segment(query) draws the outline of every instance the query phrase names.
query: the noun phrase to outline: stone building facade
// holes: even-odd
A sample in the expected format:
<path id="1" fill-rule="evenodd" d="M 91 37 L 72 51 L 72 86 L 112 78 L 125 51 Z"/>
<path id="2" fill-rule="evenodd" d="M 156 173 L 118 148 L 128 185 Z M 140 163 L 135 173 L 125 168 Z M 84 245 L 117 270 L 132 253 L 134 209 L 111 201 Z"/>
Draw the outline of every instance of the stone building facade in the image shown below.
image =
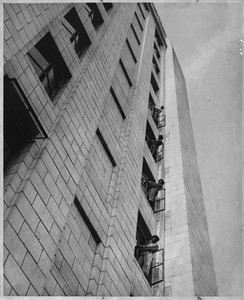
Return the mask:
<path id="1" fill-rule="evenodd" d="M 195 156 L 193 163 L 189 163 L 189 155 L 195 154 L 193 134 L 184 124 L 191 128 L 186 98 L 182 104 L 178 104 L 182 86 L 182 75 L 175 54 L 169 58 L 174 66 L 176 97 L 166 97 L 165 75 L 167 50 L 166 35 L 153 4 L 133 3 L 98 3 L 4 4 L 4 261 L 4 295 L 50 295 L 127 296 L 176 295 L 208 293 L 214 271 L 202 196 L 198 200 L 197 214 L 201 214 L 202 222 L 196 226 L 194 207 L 190 199 L 200 192 L 200 181 Z M 177 184 L 181 185 L 184 177 L 189 190 L 184 189 L 184 222 L 178 226 L 188 226 L 188 238 L 181 241 L 189 246 L 182 250 L 189 261 L 182 260 L 181 276 L 187 270 L 188 281 L 175 282 L 175 267 L 171 265 L 171 247 L 175 253 L 176 244 L 173 236 L 178 229 L 173 229 L 172 225 L 177 216 L 169 213 L 173 211 L 174 185 L 172 180 L 177 174 L 170 157 L 173 138 L 172 122 L 178 122 L 174 108 L 182 109 L 182 127 L 176 138 L 179 147 L 185 147 L 184 134 L 191 143 L 193 152 L 183 151 L 179 160 L 182 177 L 178 178 Z M 164 179 L 166 183 L 160 187 L 154 202 L 148 200 L 149 184 Z M 157 251 L 143 251 L 138 245 L 146 245 L 153 234 L 159 236 Z M 201 278 L 199 271 L 207 260 L 208 264 Z M 205 238 L 205 250 L 200 251 L 202 234 Z M 197 175 L 192 179 L 188 167 Z M 149 268 L 145 273 L 145 265 L 149 262 Z M 198 284 L 204 278 L 204 283 Z"/>

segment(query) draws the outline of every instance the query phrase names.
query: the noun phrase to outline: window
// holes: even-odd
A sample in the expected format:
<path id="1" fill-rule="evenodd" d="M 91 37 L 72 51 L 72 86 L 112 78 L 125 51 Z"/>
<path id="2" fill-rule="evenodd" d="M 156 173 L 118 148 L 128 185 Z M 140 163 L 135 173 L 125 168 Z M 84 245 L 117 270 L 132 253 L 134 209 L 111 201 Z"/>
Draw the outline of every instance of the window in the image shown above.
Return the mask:
<path id="1" fill-rule="evenodd" d="M 85 7 L 89 14 L 89 17 L 91 17 L 91 21 L 95 29 L 99 29 L 98 28 L 104 21 L 100 12 L 98 8 L 97 4 L 93 3 L 86 3 L 86 5 L 91 9 L 89 10 L 88 11 L 86 7 Z"/>
<path id="2" fill-rule="evenodd" d="M 120 58 L 119 62 L 125 76 L 131 88 L 132 84 L 131 80 L 129 76 L 122 60 Z"/>
<path id="3" fill-rule="evenodd" d="M 137 60 L 132 49 L 130 44 L 128 40 L 129 39 L 126 39 L 126 43 L 128 47 L 133 59 L 136 64 L 137 62 Z"/>
<path id="4" fill-rule="evenodd" d="M 157 46 L 155 42 L 154 43 L 154 51 L 158 59 L 160 59 L 160 53 Z"/>
<path id="5" fill-rule="evenodd" d="M 148 201 L 148 202 L 152 209 L 154 213 L 156 213 L 164 210 L 165 208 L 165 188 L 163 187 L 164 183 L 164 182 L 161 178 L 161 182 L 159 179 L 159 185 L 162 185 L 157 187 L 158 188 L 158 192 L 153 195 L 153 193 L 149 193 L 150 186 L 154 185 L 154 182 L 157 186 L 157 184 L 153 175 L 152 174 L 150 169 L 144 157 L 143 159 L 143 164 L 141 182 L 141 187 Z"/>
<path id="6" fill-rule="evenodd" d="M 148 122 L 147 123 L 146 134 L 145 139 L 152 155 L 156 163 L 163 159 L 164 155 L 164 149 L 163 136 L 161 135 L 160 134 L 156 140 L 156 138 Z"/>
<path id="7" fill-rule="evenodd" d="M 151 110 L 151 106 L 155 106 L 155 103 L 150 92 L 149 93 L 149 105 L 148 105 Z"/>
<path id="8" fill-rule="evenodd" d="M 157 93 L 159 89 L 158 83 L 157 82 L 155 78 L 153 73 L 151 73 L 151 84 L 156 95 L 157 95 Z"/>
<path id="9" fill-rule="evenodd" d="M 112 87 L 111 86 L 110 91 L 115 102 L 120 112 L 123 119 L 123 121 L 126 117 L 124 112 L 115 93 Z"/>
<path id="10" fill-rule="evenodd" d="M 162 40 L 157 29 L 155 31 L 155 37 L 157 42 L 160 48 L 161 47 L 163 46 Z"/>
<path id="11" fill-rule="evenodd" d="M 103 1 L 103 5 L 106 11 L 108 12 L 113 6 L 113 4 L 108 2 L 104 3 Z"/>
<path id="12" fill-rule="evenodd" d="M 95 229 L 90 220 L 85 212 L 78 199 L 75 196 L 74 203 L 81 216 L 86 224 L 92 235 L 97 244 L 101 242 L 101 240 Z"/>
<path id="13" fill-rule="evenodd" d="M 153 61 L 153 66 L 155 71 L 158 76 L 159 76 L 159 74 L 160 70 L 157 62 L 153 54 L 153 59 L 152 63 Z"/>
<path id="14" fill-rule="evenodd" d="M 99 129 L 98 128 L 96 132 L 99 139 L 106 153 L 110 160 L 110 163 L 111 161 L 113 167 L 117 166 L 116 165 L 116 163 L 109 149 L 107 144 L 104 139 Z"/>
<path id="15" fill-rule="evenodd" d="M 71 37 L 70 38 L 70 42 L 72 43 L 77 54 L 79 56 L 84 52 L 91 43 L 91 42 L 85 29 L 81 22 L 81 21 L 75 8 L 73 7 L 64 17 L 62 21 L 62 23 L 66 30 L 70 33 Z"/>
<path id="16" fill-rule="evenodd" d="M 144 6 L 147 11 L 149 12 L 149 7 L 147 3 L 143 3 Z"/>
<path id="17" fill-rule="evenodd" d="M 140 4 L 138 3 L 139 8 L 144 20 L 145 20 L 145 16 L 142 9 Z"/>
<path id="18" fill-rule="evenodd" d="M 131 27 L 135 37 L 138 43 L 138 45 L 140 45 L 140 41 L 135 30 L 133 25 L 131 23 Z"/>
<path id="19" fill-rule="evenodd" d="M 63 86 L 71 76 L 71 75 L 52 37 L 49 31 L 28 53 L 31 62 L 38 76 L 50 98 L 53 99 L 57 93 Z"/>
<path id="20" fill-rule="evenodd" d="M 142 32 L 143 30 L 143 28 L 140 21 L 136 12 L 135 11 L 135 15 L 138 23 L 141 30 Z"/>
<path id="21" fill-rule="evenodd" d="M 10 161 L 14 155 L 20 151 L 22 147 L 38 138 L 41 139 L 47 138 L 47 134 L 42 126 L 23 91 L 15 78 L 10 80 L 6 74 L 4 77 L 4 169 L 6 169 Z"/>
<path id="22" fill-rule="evenodd" d="M 141 186 L 144 192 L 145 196 L 147 195 L 147 180 L 149 180 L 155 182 L 155 179 L 144 157 L 143 160 L 142 175 L 141 182 Z"/>
<path id="23" fill-rule="evenodd" d="M 151 287 L 152 286 L 161 282 L 164 280 L 164 248 L 158 249 L 157 243 L 151 244 L 152 251 L 145 251 L 142 247 L 138 246 L 138 245 L 151 247 L 149 245 L 152 235 L 142 216 L 140 212 L 138 212 L 137 226 L 136 237 L 137 245 L 135 248 L 135 252 L 134 254 L 137 261 L 145 276 L 148 281 Z"/>

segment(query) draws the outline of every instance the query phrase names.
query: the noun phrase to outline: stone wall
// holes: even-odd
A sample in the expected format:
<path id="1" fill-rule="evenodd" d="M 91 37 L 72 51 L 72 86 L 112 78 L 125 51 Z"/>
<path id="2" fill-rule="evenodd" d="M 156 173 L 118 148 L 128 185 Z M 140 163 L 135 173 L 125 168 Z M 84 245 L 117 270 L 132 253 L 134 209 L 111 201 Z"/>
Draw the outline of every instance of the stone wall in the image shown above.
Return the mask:
<path id="1" fill-rule="evenodd" d="M 143 295 L 163 294 L 163 284 L 151 289 L 134 256 L 138 210 L 140 210 L 152 234 L 156 231 L 156 217 L 151 210 L 141 189 L 141 174 L 144 151 L 147 146 L 145 142 L 146 121 L 148 114 L 148 99 L 152 66 L 153 46 L 155 30 L 155 21 L 141 4 L 145 19 L 136 3 L 113 4 L 112 10 L 106 11 L 102 3 L 97 4 L 105 22 L 96 30 L 92 24 L 84 5 L 80 3 L 70 4 L 4 4 L 4 72 L 11 78 L 16 78 L 48 136 L 46 140 L 38 139 L 24 148 L 15 156 L 5 173 L 4 184 L 4 295 L 52 295 L 56 296 L 67 295 L 110 295 L 114 296 Z M 33 67 L 27 53 L 49 30 L 72 76 L 54 99 L 50 100 Z M 61 22 L 62 18 L 73 6 L 75 8 L 91 40 L 91 44 L 82 56 L 78 57 Z M 137 61 L 131 56 L 126 39 L 128 39 Z M 131 27 L 132 22 L 140 43 L 136 39 Z M 142 26 L 142 31 L 135 16 L 136 12 Z M 123 70 L 122 63 L 127 71 L 127 77 Z M 154 172 L 157 178 L 157 169 L 155 165 Z M 159 105 L 159 98 L 154 101 Z M 152 160 L 149 153 L 147 159 Z"/>

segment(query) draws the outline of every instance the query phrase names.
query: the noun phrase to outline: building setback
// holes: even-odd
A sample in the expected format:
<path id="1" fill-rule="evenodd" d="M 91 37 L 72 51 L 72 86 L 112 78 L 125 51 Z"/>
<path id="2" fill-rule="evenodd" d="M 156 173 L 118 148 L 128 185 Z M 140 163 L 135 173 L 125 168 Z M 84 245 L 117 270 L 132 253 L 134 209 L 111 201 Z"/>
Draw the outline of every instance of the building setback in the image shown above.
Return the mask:
<path id="1" fill-rule="evenodd" d="M 153 4 L 133 3 L 111 3 L 9 4 L 4 5 L 4 261 L 4 295 L 98 296 L 205 295 L 217 295 L 217 290 L 203 199 L 183 74 L 171 45 L 167 42 L 164 30 Z M 159 242 L 147 245 L 154 234 L 159 237 Z M 156 186 L 158 190 L 157 196 L 152 199 L 151 186 Z M 163 179 L 165 184 L 157 185 L 158 179 Z"/>

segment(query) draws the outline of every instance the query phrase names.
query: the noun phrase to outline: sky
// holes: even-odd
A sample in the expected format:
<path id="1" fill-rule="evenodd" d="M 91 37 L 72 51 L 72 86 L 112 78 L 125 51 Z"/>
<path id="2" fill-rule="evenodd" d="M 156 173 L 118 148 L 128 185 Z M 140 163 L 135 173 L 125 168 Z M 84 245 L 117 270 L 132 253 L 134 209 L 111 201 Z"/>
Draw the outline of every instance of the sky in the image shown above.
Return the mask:
<path id="1" fill-rule="evenodd" d="M 241 296 L 242 258 L 241 227 L 242 210 L 241 143 L 242 135 L 241 131 L 242 115 L 242 62 L 244 55 L 240 54 L 243 39 L 242 25 L 243 1 L 237 1 L 217 1 L 207 1 L 201 0 L 197 3 L 182 1 L 168 1 L 155 4 L 168 38 L 171 42 L 181 65 L 186 81 L 188 96 L 199 166 L 208 224 L 217 280 L 219 296 Z"/>

